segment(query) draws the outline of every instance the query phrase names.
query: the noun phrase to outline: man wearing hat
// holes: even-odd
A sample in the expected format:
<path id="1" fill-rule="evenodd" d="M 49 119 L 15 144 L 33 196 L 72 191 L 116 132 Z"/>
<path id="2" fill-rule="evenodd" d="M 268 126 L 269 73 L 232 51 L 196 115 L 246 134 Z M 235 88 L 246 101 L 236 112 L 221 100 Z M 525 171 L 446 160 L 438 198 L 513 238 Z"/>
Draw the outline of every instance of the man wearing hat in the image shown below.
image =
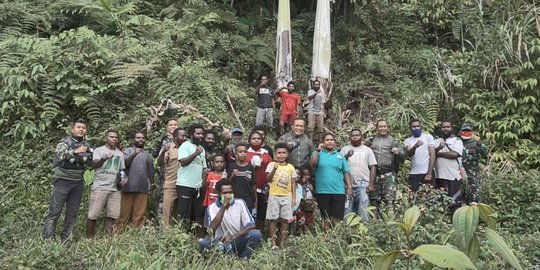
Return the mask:
<path id="1" fill-rule="evenodd" d="M 226 147 L 224 151 L 224 156 L 225 154 L 227 164 L 231 164 L 236 160 L 235 155 L 235 145 L 243 141 L 243 132 L 241 128 L 236 127 L 231 130 L 231 137 L 230 144 Z"/>
<path id="2" fill-rule="evenodd" d="M 472 124 L 464 123 L 461 128 L 460 136 L 463 142 L 462 165 L 466 172 L 467 176 L 467 184 L 465 187 L 465 195 L 466 203 L 477 202 L 477 203 L 481 201 L 480 192 L 480 185 L 479 162 L 481 157 L 486 157 L 489 151 L 487 147 L 483 145 L 479 136 L 474 135 Z"/>

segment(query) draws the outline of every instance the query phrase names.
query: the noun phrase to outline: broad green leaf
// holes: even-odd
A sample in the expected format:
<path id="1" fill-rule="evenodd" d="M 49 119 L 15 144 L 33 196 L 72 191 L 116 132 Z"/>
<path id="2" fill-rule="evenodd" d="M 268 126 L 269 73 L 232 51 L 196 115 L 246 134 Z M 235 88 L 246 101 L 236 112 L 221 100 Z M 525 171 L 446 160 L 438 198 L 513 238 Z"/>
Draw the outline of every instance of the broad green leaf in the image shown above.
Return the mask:
<path id="1" fill-rule="evenodd" d="M 495 231 L 490 228 L 486 228 L 486 235 L 489 242 L 513 267 L 519 270 L 523 269 L 519 263 L 518 259 L 515 256 L 512 249 Z"/>
<path id="2" fill-rule="evenodd" d="M 479 212 L 480 219 L 486 223 L 489 228 L 494 229 L 495 229 L 496 225 L 496 212 L 490 206 L 486 204 L 481 203 L 477 205 Z"/>
<path id="3" fill-rule="evenodd" d="M 388 252 L 381 256 L 377 258 L 374 265 L 374 269 L 377 270 L 382 270 L 391 269 L 391 267 L 395 260 L 401 255 L 401 251 L 390 251 L 392 252 Z"/>
<path id="4" fill-rule="evenodd" d="M 409 235 L 411 230 L 411 229 L 409 225 L 402 222 L 388 222 L 387 225 L 395 225 L 401 228 L 404 232 L 404 233 Z"/>
<path id="5" fill-rule="evenodd" d="M 344 219 L 345 219 L 345 224 L 350 227 L 359 225 L 361 222 L 361 218 L 357 215 L 356 214 L 351 212 L 352 213 L 347 214 Z"/>
<path id="6" fill-rule="evenodd" d="M 84 177 L 84 179 L 85 185 L 89 186 L 93 181 L 95 175 L 95 171 L 93 170 L 86 170 L 83 177 Z"/>
<path id="7" fill-rule="evenodd" d="M 437 245 L 422 245 L 413 250 L 412 252 L 418 255 L 427 261 L 439 267 L 446 268 L 472 269 L 476 269 L 476 268 L 469 258 L 462 252 L 449 246 Z"/>
<path id="8" fill-rule="evenodd" d="M 479 256 L 480 252 L 480 242 L 477 235 L 473 235 L 473 236 L 470 242 L 467 250 L 467 256 L 472 260 L 470 261 L 476 262 Z"/>
<path id="9" fill-rule="evenodd" d="M 479 218 L 479 212 L 477 206 L 463 206 L 456 211 L 453 216 L 453 227 L 455 231 L 455 239 L 458 245 L 460 250 L 466 252 L 469 246 L 471 240 L 477 227 Z"/>
<path id="10" fill-rule="evenodd" d="M 405 212 L 403 220 L 405 224 L 407 224 L 410 228 L 411 231 L 419 218 L 421 213 L 419 207 L 417 206 L 413 206 L 405 211 Z M 409 233 L 410 235 L 410 230 Z"/>

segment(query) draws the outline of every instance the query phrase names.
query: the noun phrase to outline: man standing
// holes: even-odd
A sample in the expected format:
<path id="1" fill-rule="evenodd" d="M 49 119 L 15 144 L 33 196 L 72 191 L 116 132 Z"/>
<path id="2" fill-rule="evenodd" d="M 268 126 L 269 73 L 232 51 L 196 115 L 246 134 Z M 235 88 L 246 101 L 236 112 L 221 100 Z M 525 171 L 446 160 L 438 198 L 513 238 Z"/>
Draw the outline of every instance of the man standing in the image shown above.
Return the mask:
<path id="1" fill-rule="evenodd" d="M 318 143 L 321 139 L 321 136 L 324 132 L 324 120 L 325 116 L 324 109 L 324 105 L 326 101 L 326 98 L 323 90 L 320 86 L 320 82 L 316 79 L 313 83 L 313 89 L 308 90 L 308 97 L 309 103 L 307 108 L 308 122 L 308 131 L 310 139 L 314 141 L 314 133 L 316 130 L 317 134 L 316 140 Z"/>
<path id="2" fill-rule="evenodd" d="M 463 144 L 460 138 L 452 134 L 453 128 L 450 121 L 443 121 L 441 124 L 441 132 L 442 138 L 437 139 L 435 142 L 438 146 L 434 149 L 437 157 L 435 165 L 436 179 L 436 187 L 446 187 L 449 196 L 453 198 L 453 202 L 450 207 L 452 212 L 461 206 L 463 194 L 462 193 L 461 160 L 461 156 L 463 152 Z"/>
<path id="3" fill-rule="evenodd" d="M 412 135 L 404 141 L 405 148 L 407 156 L 411 158 L 411 169 L 408 180 L 409 186 L 413 192 L 417 192 L 422 182 L 431 183 L 433 179 L 432 176 L 433 167 L 435 162 L 435 153 L 434 151 L 435 143 L 432 135 L 422 132 L 421 122 L 417 119 L 412 119 L 409 123 Z"/>
<path id="4" fill-rule="evenodd" d="M 386 120 L 378 120 L 376 124 L 377 132 L 375 136 L 366 141 L 366 145 L 372 149 L 377 161 L 377 173 L 375 183 L 375 189 L 370 194 L 370 199 L 374 205 L 379 206 L 382 200 L 391 209 L 396 196 L 397 182 L 397 174 L 399 170 L 399 165 L 403 160 L 405 155 L 402 147 L 389 133 L 389 127 Z"/>
<path id="5" fill-rule="evenodd" d="M 294 92 L 295 85 L 292 81 L 287 84 L 287 87 L 280 89 L 278 95 L 281 99 L 281 112 L 279 120 L 280 128 L 280 135 L 283 135 L 285 130 L 285 124 L 287 124 L 289 130 L 292 125 L 294 121 L 301 112 L 301 108 L 300 106 L 301 102 L 301 98 L 298 94 Z"/>
<path id="6" fill-rule="evenodd" d="M 152 157 L 144 148 L 146 141 L 146 136 L 140 132 L 134 134 L 134 147 L 127 148 L 124 152 L 125 165 L 128 169 L 127 174 L 129 181 L 127 185 L 122 188 L 121 205 L 121 212 L 117 224 L 119 228 L 123 228 L 131 220 L 133 227 L 141 227 L 144 223 L 147 213 L 148 195 L 154 174 L 154 167 Z"/>
<path id="7" fill-rule="evenodd" d="M 178 199 L 177 200 L 177 209 L 179 218 L 184 221 L 192 221 L 192 214 L 199 226 L 198 232 L 199 236 L 203 233 L 202 229 L 204 218 L 204 213 L 203 202 L 205 193 L 201 191 L 203 181 L 206 177 L 203 173 L 207 167 L 204 148 L 202 147 L 204 136 L 204 129 L 202 125 L 194 124 L 189 128 L 190 140 L 183 143 L 179 148 L 178 155 L 178 159 L 180 163 L 180 169 L 178 169 L 176 186 Z"/>
<path id="8" fill-rule="evenodd" d="M 218 136 L 216 132 L 212 130 L 206 130 L 205 132 L 203 145 L 205 152 L 206 156 L 207 166 L 208 168 L 212 169 L 212 161 L 214 156 L 220 152 L 217 146 L 217 144 Z"/>
<path id="9" fill-rule="evenodd" d="M 259 245 L 262 240 L 262 235 L 260 231 L 256 229 L 254 221 L 248 208 L 242 199 L 235 198 L 234 193 L 233 184 L 231 180 L 223 179 L 216 184 L 216 189 L 219 194 L 218 199 L 207 208 L 207 222 L 214 233 L 213 237 L 209 236 L 198 240 L 199 245 L 203 249 L 208 249 L 214 246 L 218 246 L 223 252 L 233 252 L 244 258 L 250 258 L 253 252 Z"/>
<path id="10" fill-rule="evenodd" d="M 157 158 L 163 147 L 168 144 L 173 142 L 173 131 L 180 126 L 176 119 L 170 119 L 167 123 L 166 133 L 161 135 L 155 143 L 152 150 L 152 157 Z M 161 217 L 162 213 L 163 190 L 164 178 L 164 168 L 160 166 L 159 171 L 159 178 L 157 190 L 157 197 L 158 205 L 156 211 L 157 218 Z"/>
<path id="11" fill-rule="evenodd" d="M 94 168 L 96 169 L 90 196 L 89 210 L 87 222 L 87 236 L 92 238 L 95 234 L 96 221 L 101 215 L 103 208 L 106 209 L 105 230 L 108 236 L 112 236 L 116 220 L 120 215 L 120 209 L 121 193 L 118 189 L 117 182 L 117 177 L 119 173 L 124 174 L 125 165 L 123 152 L 117 148 L 118 142 L 118 133 L 112 130 L 108 130 L 105 136 L 106 144 L 95 149 L 92 162 Z M 127 177 L 122 177 L 121 188 L 127 184 Z"/>
<path id="12" fill-rule="evenodd" d="M 83 141 L 87 133 L 87 125 L 83 120 L 79 120 L 72 123 L 71 136 L 63 139 L 56 147 L 54 161 L 54 174 L 52 182 L 53 187 L 48 214 L 45 220 L 43 231 L 43 238 L 53 238 L 55 234 L 56 226 L 65 204 L 66 208 L 64 226 L 61 238 L 64 241 L 68 240 L 71 236 L 76 223 L 76 219 L 82 196 L 84 185 L 84 171 L 87 165 L 91 163 L 92 157 L 92 150 L 87 142 Z"/>
<path id="13" fill-rule="evenodd" d="M 242 142 L 243 140 L 243 133 L 242 129 L 236 127 L 231 130 L 231 135 L 230 144 L 225 147 L 224 153 L 226 160 L 227 165 L 234 163 L 235 159 L 236 159 L 235 154 L 235 145 Z"/>
<path id="14" fill-rule="evenodd" d="M 273 113 L 275 109 L 275 102 L 274 98 L 275 94 L 273 89 L 269 86 L 268 81 L 268 77 L 265 75 L 261 76 L 261 81 L 260 85 L 256 88 L 257 103 L 256 126 L 265 125 L 265 122 L 268 127 L 273 127 Z"/>
<path id="15" fill-rule="evenodd" d="M 353 129 L 350 133 L 350 144 L 342 148 L 340 152 L 346 159 L 349 165 L 351 178 L 351 182 L 353 190 L 352 206 L 349 206 L 346 210 L 350 209 L 365 221 L 368 221 L 368 215 L 367 208 L 369 205 L 369 198 L 366 190 L 374 191 L 374 186 L 379 186 L 379 183 L 375 183 L 377 164 L 375 156 L 371 148 L 362 144 L 362 133 L 360 129 Z"/>
<path id="16" fill-rule="evenodd" d="M 461 128 L 461 132 L 460 136 L 463 142 L 464 150 L 462 156 L 462 164 L 467 174 L 466 199 L 467 204 L 474 202 L 478 203 L 481 202 L 481 198 L 480 194 L 481 186 L 479 170 L 479 164 L 480 158 L 487 156 L 489 149 L 481 142 L 480 137 L 474 135 L 472 125 L 464 123 Z"/>
<path id="17" fill-rule="evenodd" d="M 177 195 L 176 188 L 177 174 L 180 167 L 180 163 L 178 160 L 178 149 L 186 139 L 186 131 L 182 128 L 176 128 L 173 133 L 174 137 L 174 142 L 165 146 L 162 150 L 158 158 L 158 164 L 164 168 L 165 181 L 164 182 L 163 207 L 163 213 L 162 218 L 163 224 L 166 228 L 171 225 L 170 217 L 176 215 L 176 205 Z"/>
<path id="18" fill-rule="evenodd" d="M 309 163 L 310 159 L 313 149 L 313 144 L 310 138 L 304 133 L 305 129 L 305 120 L 301 118 L 294 119 L 293 126 L 291 131 L 283 135 L 278 139 L 278 143 L 285 143 L 289 147 L 290 153 L 288 157 L 287 161 L 297 167 L 302 169 L 309 168 L 310 164 Z"/>

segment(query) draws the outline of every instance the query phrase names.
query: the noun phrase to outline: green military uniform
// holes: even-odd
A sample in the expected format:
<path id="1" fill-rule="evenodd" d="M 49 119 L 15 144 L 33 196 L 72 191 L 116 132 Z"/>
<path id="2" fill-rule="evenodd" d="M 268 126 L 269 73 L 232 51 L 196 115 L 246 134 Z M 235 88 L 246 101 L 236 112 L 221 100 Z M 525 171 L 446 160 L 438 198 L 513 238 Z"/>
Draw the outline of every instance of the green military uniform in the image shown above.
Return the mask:
<path id="1" fill-rule="evenodd" d="M 371 148 L 373 151 L 377 161 L 377 172 L 375 182 L 375 190 L 369 193 L 370 201 L 377 206 L 382 201 L 391 206 L 396 198 L 397 173 L 399 169 L 399 165 L 403 160 L 405 155 L 402 147 L 399 142 L 389 135 L 384 136 L 376 135 L 375 136 L 366 141 L 365 145 Z M 399 150 L 398 154 L 391 152 L 395 147 Z"/>
<path id="2" fill-rule="evenodd" d="M 465 198 L 467 203 L 476 202 L 480 202 L 481 200 L 480 192 L 481 188 L 481 183 L 479 169 L 480 158 L 486 156 L 488 152 L 488 148 L 478 141 L 473 138 L 462 138 L 463 144 L 464 146 L 462 156 L 462 165 L 466 172 L 468 181 L 464 181 L 465 185 Z M 469 130 L 472 131 L 472 126 L 468 124 L 463 124 L 461 131 Z"/>

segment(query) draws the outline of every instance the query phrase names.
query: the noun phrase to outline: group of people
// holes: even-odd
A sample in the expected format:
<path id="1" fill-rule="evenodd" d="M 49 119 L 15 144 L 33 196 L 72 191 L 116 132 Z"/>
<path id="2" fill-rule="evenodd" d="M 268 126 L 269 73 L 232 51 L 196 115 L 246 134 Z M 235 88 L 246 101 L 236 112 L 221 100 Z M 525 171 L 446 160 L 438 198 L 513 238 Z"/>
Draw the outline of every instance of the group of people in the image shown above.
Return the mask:
<path id="1" fill-rule="evenodd" d="M 148 210 L 148 195 L 153 182 L 155 171 L 153 158 L 157 158 L 159 169 L 160 218 L 163 226 L 168 227 L 176 223 L 196 227 L 198 242 L 203 249 L 215 248 L 249 258 L 262 240 L 265 230 L 271 241 L 273 249 L 283 246 L 291 229 L 303 234 L 314 225 L 314 211 L 320 210 L 323 228 L 327 232 L 344 218 L 345 213 L 354 212 L 366 222 L 369 218 L 367 207 L 371 204 L 378 207 L 383 203 L 392 208 L 396 195 L 397 174 L 405 157 L 411 158 L 411 169 L 408 179 L 409 188 L 415 193 L 423 183 L 446 189 L 453 202 L 450 208 L 454 209 L 464 203 L 480 202 L 479 159 L 488 152 L 469 124 L 463 124 L 459 136 L 454 135 L 451 122 L 443 121 L 440 126 L 442 137 L 437 139 L 422 130 L 421 122 L 416 119 L 410 121 L 411 136 L 405 140 L 403 145 L 390 135 L 390 129 L 386 120 L 377 121 L 375 135 L 367 139 L 358 128 L 350 130 L 350 143 L 338 150 L 335 136 L 329 132 L 321 136 L 318 144 L 313 142 L 313 125 L 319 127 L 319 113 L 324 117 L 324 95 L 319 99 L 319 89 L 312 90 L 312 111 L 308 110 L 308 119 L 300 118 L 300 99 L 294 101 L 296 111 L 286 111 L 288 95 L 294 94 L 294 83 L 279 92 L 283 108 L 279 123 L 289 123 L 290 131 L 281 135 L 273 148 L 266 144 L 266 127 L 258 124 L 244 140 L 244 131 L 233 127 L 229 144 L 220 150 L 218 133 L 195 123 L 185 130 L 175 119 L 167 121 L 167 133 L 158 139 L 151 153 L 145 150 L 146 140 L 145 134 L 138 132 L 133 135 L 133 146 L 122 150 L 118 143 L 118 132 L 110 130 L 105 133 L 105 145 L 93 150 L 84 140 L 87 130 L 86 122 L 76 121 L 72 127 L 72 134 L 57 145 L 56 149 L 52 196 L 43 231 L 44 238 L 54 238 L 57 220 L 66 204 L 66 214 L 62 239 L 66 240 L 71 237 L 83 191 L 83 175 L 87 165 L 96 169 L 91 189 L 86 233 L 90 237 L 94 236 L 96 223 L 105 208 L 105 232 L 110 235 L 130 223 L 135 227 L 143 226 Z M 257 124 L 272 123 L 273 90 L 266 86 L 264 77 L 257 91 L 258 95 L 267 95 L 271 98 L 257 104 Z M 313 88 L 321 85 L 316 80 Z"/>

